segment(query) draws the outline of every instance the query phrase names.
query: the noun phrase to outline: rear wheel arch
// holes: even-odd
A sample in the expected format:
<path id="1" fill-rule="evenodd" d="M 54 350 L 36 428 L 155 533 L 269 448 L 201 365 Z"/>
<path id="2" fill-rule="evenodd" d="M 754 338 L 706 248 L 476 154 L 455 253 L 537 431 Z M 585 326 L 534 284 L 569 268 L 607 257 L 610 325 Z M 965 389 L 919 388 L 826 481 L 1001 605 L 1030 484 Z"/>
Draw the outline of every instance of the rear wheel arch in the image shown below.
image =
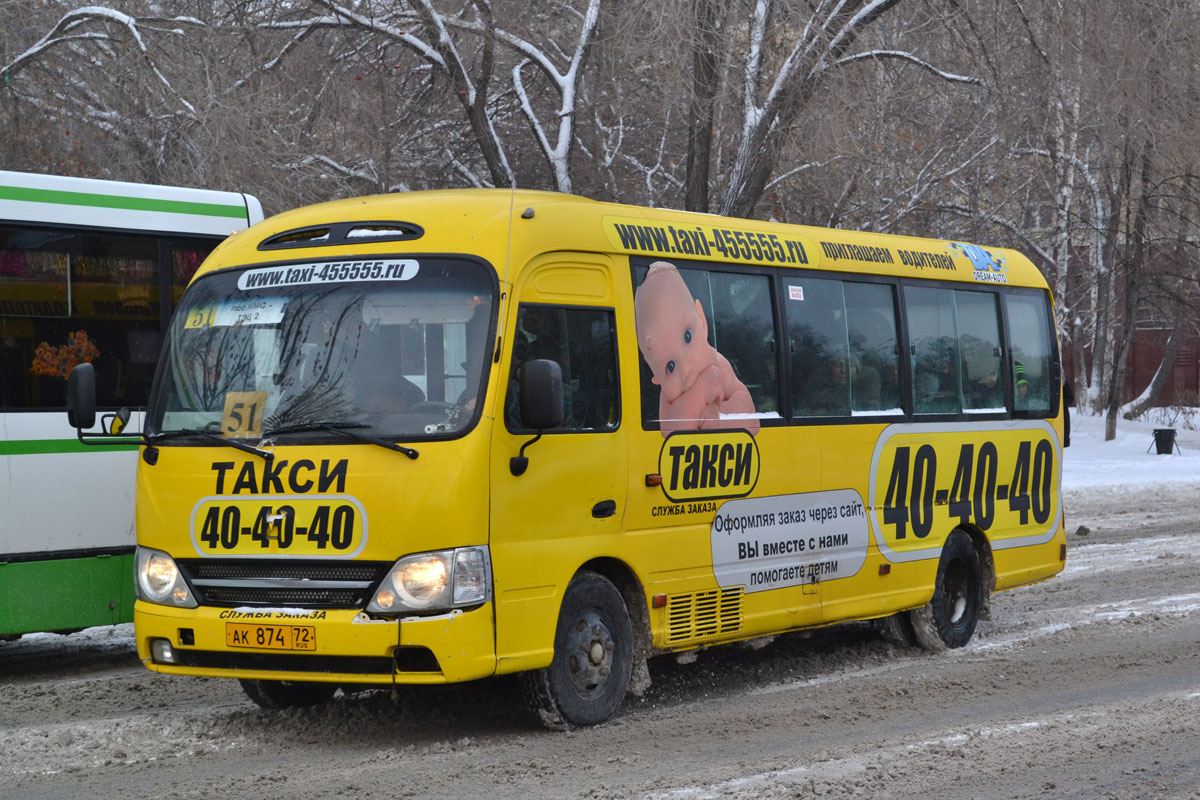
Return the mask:
<path id="1" fill-rule="evenodd" d="M 990 541 L 985 533 L 974 524 L 960 525 L 957 529 L 965 532 L 971 539 L 975 547 L 980 563 L 982 575 L 982 606 L 980 618 L 986 620 L 991 618 L 990 600 L 996 584 L 996 571 L 994 554 Z"/>

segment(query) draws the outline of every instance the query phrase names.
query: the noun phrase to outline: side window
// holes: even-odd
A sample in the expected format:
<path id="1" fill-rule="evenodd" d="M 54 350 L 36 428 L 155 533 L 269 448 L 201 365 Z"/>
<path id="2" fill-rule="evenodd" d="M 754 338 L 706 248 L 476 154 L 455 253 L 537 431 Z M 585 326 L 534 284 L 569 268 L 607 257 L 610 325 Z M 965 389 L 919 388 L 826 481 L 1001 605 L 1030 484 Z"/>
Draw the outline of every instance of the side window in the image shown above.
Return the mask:
<path id="1" fill-rule="evenodd" d="M 851 408 L 851 387 L 847 321 L 841 281 L 827 279 L 786 277 L 784 281 L 788 345 L 792 384 L 791 411 L 793 416 L 848 416 Z"/>
<path id="2" fill-rule="evenodd" d="M 893 286 L 888 285 L 846 282 L 843 287 L 848 322 L 851 384 L 851 411 L 857 413 L 901 413 L 899 374 L 899 355 Z"/>
<path id="3" fill-rule="evenodd" d="M 958 332 L 955 315 L 953 289 L 906 287 L 905 292 L 905 310 L 912 350 L 911 358 L 913 378 L 914 412 L 918 414 L 941 413 L 958 413 L 962 410 L 960 363 L 958 355 Z"/>
<path id="4" fill-rule="evenodd" d="M 754 411 L 760 414 L 778 411 L 777 347 L 769 277 L 758 275 L 714 272 L 709 274 L 713 310 L 711 330 L 714 347 L 728 359 L 736 376 L 743 382 L 750 395 Z"/>
<path id="5" fill-rule="evenodd" d="M 964 410 L 979 412 L 1000 412 L 1005 410 L 1004 383 L 1001 379 L 1002 349 L 999 329 L 997 297 L 995 293 L 955 290 L 956 315 L 960 337 Z"/>
<path id="6" fill-rule="evenodd" d="M 65 406 L 66 376 L 74 364 L 87 360 L 95 364 L 97 397 L 99 407 L 143 406 L 146 402 L 161 344 L 160 257 L 164 251 L 157 237 L 83 232 L 64 228 L 0 225 L 0 339 L 0 408 L 40 409 Z M 198 239 L 182 241 L 173 255 L 177 269 L 193 268 L 217 242 Z"/>
<path id="7" fill-rule="evenodd" d="M 792 380 L 792 415 L 801 417 L 901 413 L 898 344 L 893 286 L 882 284 L 847 282 L 831 279 L 785 278 L 786 310 Z"/>
<path id="8" fill-rule="evenodd" d="M 617 430 L 620 422 L 619 392 L 614 313 L 608 309 L 530 305 L 522 304 L 518 312 L 516 336 L 505 413 L 506 426 L 512 432 L 527 432 L 521 420 L 519 386 L 520 366 L 528 360 L 545 359 L 556 361 L 562 369 L 564 389 L 564 424 L 554 432 L 603 432 Z"/>
<path id="9" fill-rule="evenodd" d="M 1041 295 L 1012 294 L 1004 297 L 1012 349 L 1012 374 L 1015 410 L 1038 416 L 1049 414 L 1053 408 L 1052 400 L 1055 387 L 1052 380 L 1052 364 L 1053 352 L 1049 311 L 1045 297 Z"/>
<path id="10" fill-rule="evenodd" d="M 681 268 L 662 260 L 635 268 L 635 314 L 641 363 L 642 418 L 645 429 L 657 428 L 665 435 L 677 430 L 744 429 L 756 434 L 762 418 L 778 417 L 777 347 L 769 277 L 762 275 Z"/>
<path id="11" fill-rule="evenodd" d="M 914 413 L 1000 413 L 1005 410 L 1004 385 L 1001 379 L 1002 351 L 996 295 L 991 292 L 921 287 L 909 287 L 905 289 L 906 311 L 912 347 Z"/>

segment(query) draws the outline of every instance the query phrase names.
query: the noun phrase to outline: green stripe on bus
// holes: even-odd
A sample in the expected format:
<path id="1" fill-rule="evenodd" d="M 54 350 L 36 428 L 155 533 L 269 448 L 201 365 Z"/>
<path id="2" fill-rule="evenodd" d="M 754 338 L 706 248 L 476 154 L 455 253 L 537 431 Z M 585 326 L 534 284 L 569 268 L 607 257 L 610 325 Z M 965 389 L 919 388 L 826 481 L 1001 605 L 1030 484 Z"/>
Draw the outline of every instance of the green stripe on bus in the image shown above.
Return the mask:
<path id="1" fill-rule="evenodd" d="M 247 215 L 245 207 L 241 206 L 111 195 L 55 190 L 26 188 L 0 185 L 0 199 L 68 205 L 184 214 L 245 219 Z"/>
<path id="2" fill-rule="evenodd" d="M 137 450 L 137 444 L 110 444 L 94 445 L 84 444 L 77 440 L 67 439 L 44 439 L 42 440 L 21 440 L 0 442 L 0 456 L 94 452 L 106 452 L 132 450 Z"/>

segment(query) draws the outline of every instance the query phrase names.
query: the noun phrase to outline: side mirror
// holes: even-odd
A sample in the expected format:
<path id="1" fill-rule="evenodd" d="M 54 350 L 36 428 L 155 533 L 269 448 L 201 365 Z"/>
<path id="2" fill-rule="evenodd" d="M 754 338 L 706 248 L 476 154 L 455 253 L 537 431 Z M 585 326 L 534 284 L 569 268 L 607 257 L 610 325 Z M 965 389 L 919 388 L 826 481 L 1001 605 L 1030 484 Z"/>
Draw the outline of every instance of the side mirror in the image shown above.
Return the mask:
<path id="1" fill-rule="evenodd" d="M 96 416 L 96 396 L 94 366 L 90 363 L 81 363 L 74 367 L 68 376 L 67 395 L 67 412 L 69 425 L 80 430 L 94 427 Z"/>
<path id="2" fill-rule="evenodd" d="M 559 427 L 564 422 L 563 383 L 561 366 L 557 362 L 546 359 L 538 359 L 525 362 L 520 369 L 520 397 L 523 423 L 529 428 L 538 431 Z"/>

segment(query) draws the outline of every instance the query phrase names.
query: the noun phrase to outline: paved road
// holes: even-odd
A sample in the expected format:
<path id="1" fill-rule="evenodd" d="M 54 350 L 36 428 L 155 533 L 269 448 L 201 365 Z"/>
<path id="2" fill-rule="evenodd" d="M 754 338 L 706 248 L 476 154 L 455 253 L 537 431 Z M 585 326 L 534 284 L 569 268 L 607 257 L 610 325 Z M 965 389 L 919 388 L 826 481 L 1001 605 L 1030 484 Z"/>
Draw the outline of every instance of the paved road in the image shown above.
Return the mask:
<path id="1" fill-rule="evenodd" d="M 322 709 L 273 713 L 256 710 L 232 681 L 164 677 L 144 671 L 135 661 L 128 626 L 82 637 L 37 636 L 0 646 L 0 797 L 44 798 L 145 797 L 361 798 L 744 798 L 936 796 L 986 798 L 1200 798 L 1200 580 L 1200 524 L 1194 509 L 1200 485 L 1124 494 L 1095 489 L 1068 494 L 1069 531 L 1086 525 L 1088 536 L 1071 535 L 1067 570 L 1053 581 L 1000 594 L 969 647 L 940 655 L 885 644 L 865 623 L 776 638 L 757 647 L 714 648 L 687 664 L 666 657 L 651 661 L 653 688 L 609 726 L 570 734 L 545 733 L 526 716 L 512 681 L 494 681 L 430 691 L 341 697 Z"/>

